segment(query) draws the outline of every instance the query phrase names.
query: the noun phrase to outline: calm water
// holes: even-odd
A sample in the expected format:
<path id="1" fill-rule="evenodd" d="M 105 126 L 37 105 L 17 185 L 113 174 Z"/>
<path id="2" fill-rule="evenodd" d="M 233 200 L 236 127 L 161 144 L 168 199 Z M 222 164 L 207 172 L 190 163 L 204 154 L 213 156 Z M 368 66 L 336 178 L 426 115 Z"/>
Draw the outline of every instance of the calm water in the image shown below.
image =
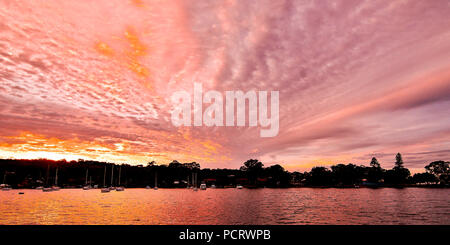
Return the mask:
<path id="1" fill-rule="evenodd" d="M 161 189 L 157 190 L 135 189 L 127 189 L 123 192 L 100 193 L 98 189 L 86 191 L 75 189 L 68 189 L 47 193 L 36 190 L 20 190 L 26 193 L 18 196 L 19 190 L 5 191 L 0 191 L 0 224 L 419 224 L 450 224 L 450 189 L 424 189 L 420 188 L 390 189 L 318 189 L 300 188 L 298 189 L 259 189 L 255 190 L 241 189 L 210 189 L 196 192 L 185 189 Z"/>

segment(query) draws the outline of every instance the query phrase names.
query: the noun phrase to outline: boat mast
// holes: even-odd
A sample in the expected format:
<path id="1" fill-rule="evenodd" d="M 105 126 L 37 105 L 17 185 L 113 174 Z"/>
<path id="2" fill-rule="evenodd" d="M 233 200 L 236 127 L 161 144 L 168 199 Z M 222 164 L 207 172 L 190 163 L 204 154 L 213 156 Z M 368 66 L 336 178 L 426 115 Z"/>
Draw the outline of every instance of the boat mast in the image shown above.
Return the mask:
<path id="1" fill-rule="evenodd" d="M 104 178 L 103 183 L 103 187 L 106 187 L 106 166 L 105 164 L 104 173 Z"/>
<path id="2" fill-rule="evenodd" d="M 89 184 L 88 183 L 88 169 L 86 169 L 86 174 L 85 181 L 85 185 Z"/>
<path id="3" fill-rule="evenodd" d="M 55 179 L 55 186 L 57 186 L 58 180 L 58 168 L 56 168 Z"/>
<path id="4" fill-rule="evenodd" d="M 112 188 L 113 184 L 113 177 L 114 169 L 114 165 L 112 165 L 111 176 L 111 185 L 110 185 Z"/>
<path id="5" fill-rule="evenodd" d="M 49 176 L 49 164 L 48 166 L 46 176 L 46 182 L 45 184 L 48 188 Z"/>
<path id="6" fill-rule="evenodd" d="M 119 173 L 118 186 L 120 186 L 121 178 L 121 165 L 119 168 Z"/>

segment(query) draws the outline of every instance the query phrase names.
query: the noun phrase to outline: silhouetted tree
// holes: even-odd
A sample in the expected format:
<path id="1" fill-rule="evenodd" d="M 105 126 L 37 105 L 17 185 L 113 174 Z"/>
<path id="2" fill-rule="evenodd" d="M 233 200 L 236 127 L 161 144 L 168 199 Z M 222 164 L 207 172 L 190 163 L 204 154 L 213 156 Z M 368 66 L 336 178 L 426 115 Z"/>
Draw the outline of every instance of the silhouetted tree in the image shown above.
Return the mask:
<path id="1" fill-rule="evenodd" d="M 393 168 L 403 168 L 403 163 L 404 165 L 402 157 L 400 153 L 397 153 L 396 158 L 395 167 Z"/>
<path id="2" fill-rule="evenodd" d="M 378 161 L 375 157 L 373 157 L 370 163 L 371 168 L 368 169 L 368 173 L 367 180 L 372 183 L 379 183 L 380 181 L 383 177 L 383 170 L 380 165 Z"/>
<path id="3" fill-rule="evenodd" d="M 415 174 L 412 178 L 408 169 L 403 166 L 403 161 L 400 154 L 397 154 L 395 168 L 385 171 L 373 157 L 369 167 L 352 164 L 338 164 L 331 167 L 332 171 L 325 167 L 313 167 L 310 172 L 299 173 L 299 172 L 290 173 L 278 164 L 265 168 L 260 161 L 253 159 L 246 161 L 240 169 L 201 169 L 200 164 L 195 162 L 181 163 L 175 160 L 167 165 L 158 165 L 154 162 L 148 163 L 146 167 L 126 164 L 121 164 L 121 184 L 127 187 L 138 187 L 153 186 L 156 174 L 159 187 L 186 187 L 187 180 L 194 172 L 198 174 L 198 181 L 204 181 L 210 184 L 214 183 L 217 187 L 235 185 L 239 183 L 247 183 L 249 187 L 265 186 L 270 187 L 287 187 L 291 185 L 306 186 L 320 186 L 326 187 L 344 185 L 353 185 L 366 178 L 371 182 L 382 184 L 381 178 L 384 178 L 386 184 L 394 186 L 409 183 L 432 183 L 438 180 L 445 185 L 449 182 L 449 162 L 439 161 L 432 162 L 425 167 L 427 173 Z M 85 184 L 87 169 L 93 185 L 103 183 L 103 176 L 105 167 L 107 168 L 106 183 L 110 183 L 110 170 L 117 164 L 85 160 L 81 159 L 77 161 L 54 161 L 45 159 L 29 160 L 0 159 L 0 177 L 4 177 L 6 172 L 6 184 L 10 184 L 15 188 L 27 188 L 41 186 L 48 180 L 49 185 L 54 183 L 55 171 L 58 167 L 58 183 L 63 187 L 80 187 Z M 118 167 L 114 167 L 115 171 L 114 177 L 118 176 Z M 112 183 L 118 183 L 116 179 Z M 47 170 L 49 174 L 47 179 Z"/>
<path id="4" fill-rule="evenodd" d="M 270 180 L 268 184 L 268 185 L 274 187 L 286 187 L 289 185 L 290 181 L 290 175 L 281 165 L 277 164 L 269 167 L 265 169 L 266 177 L 267 175 Z"/>
<path id="5" fill-rule="evenodd" d="M 178 160 L 174 160 L 170 163 L 169 163 L 168 167 L 171 168 L 177 168 L 182 167 L 182 164 L 177 161 Z"/>
<path id="6" fill-rule="evenodd" d="M 381 167 L 378 161 L 375 157 L 373 157 L 370 163 L 370 166 L 373 168 L 379 168 Z"/>
<path id="7" fill-rule="evenodd" d="M 304 181 L 307 174 L 308 173 L 303 173 L 295 171 L 296 172 L 291 173 L 291 181 L 296 185 L 298 185 L 303 184 L 303 180 Z"/>
<path id="8" fill-rule="evenodd" d="M 262 169 L 263 165 L 261 162 L 256 159 L 248 159 L 241 168 L 242 171 L 249 171 L 258 170 Z"/>
<path id="9" fill-rule="evenodd" d="M 309 174 L 309 178 L 307 180 L 308 184 L 315 186 L 324 186 L 331 185 L 332 181 L 332 174 L 330 170 L 325 167 L 313 167 Z"/>
<path id="10" fill-rule="evenodd" d="M 248 159 L 240 169 L 241 171 L 245 171 L 247 173 L 248 179 L 252 182 L 250 183 L 254 184 L 256 183 L 256 179 L 262 171 L 264 165 L 258 160 L 256 159 Z"/>
<path id="11" fill-rule="evenodd" d="M 434 161 L 427 165 L 425 168 L 427 172 L 434 175 L 440 180 L 442 184 L 446 184 L 449 183 L 450 177 L 450 171 L 449 162 L 439 161 Z"/>
<path id="12" fill-rule="evenodd" d="M 343 165 L 345 164 L 339 164 L 331 167 L 332 170 L 333 180 L 334 183 L 340 185 L 353 185 L 359 182 L 360 182 L 362 170 L 361 172 L 359 167 L 353 164 Z"/>
<path id="13" fill-rule="evenodd" d="M 427 172 L 425 173 L 416 173 L 412 178 L 412 182 L 415 183 L 433 183 L 438 181 L 438 178 L 433 174 Z"/>
<path id="14" fill-rule="evenodd" d="M 393 184 L 396 185 L 400 184 L 404 184 L 408 182 L 408 178 L 410 175 L 410 171 L 406 168 L 404 168 L 403 163 L 402 157 L 400 153 L 396 154 L 396 159 L 394 168 L 391 170 L 386 171 L 385 176 L 385 182 L 389 184 Z"/>
<path id="15" fill-rule="evenodd" d="M 432 162 L 426 166 L 425 167 L 426 171 L 437 176 L 439 176 L 442 174 L 446 174 L 450 173 L 449 162 L 439 161 L 436 161 Z"/>
<path id="16" fill-rule="evenodd" d="M 147 167 L 155 166 L 156 164 L 156 162 L 154 161 L 149 162 L 147 163 Z"/>

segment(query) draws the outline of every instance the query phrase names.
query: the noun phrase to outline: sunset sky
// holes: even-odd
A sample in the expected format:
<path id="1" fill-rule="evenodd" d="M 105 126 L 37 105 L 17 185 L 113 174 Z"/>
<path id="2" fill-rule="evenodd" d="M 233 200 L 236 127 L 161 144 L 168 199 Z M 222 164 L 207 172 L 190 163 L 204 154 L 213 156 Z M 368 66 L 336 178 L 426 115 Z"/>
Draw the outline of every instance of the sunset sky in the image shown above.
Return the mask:
<path id="1" fill-rule="evenodd" d="M 450 160 L 450 0 L 374 0 L 308 1 L 238 0 L 202 1 L 86 0 L 68 1 L 46 0 L 0 0 L 0 158 L 88 159 L 143 164 L 153 160 L 162 165 L 176 159 L 182 162 L 198 161 L 203 168 L 238 168 L 248 158 L 259 158 L 265 165 L 280 164 L 290 171 L 307 170 L 316 165 L 328 166 L 339 163 L 368 164 L 374 155 L 384 168 L 392 168 L 396 152 L 402 152 L 406 167 L 419 172 L 432 160 Z M 169 97 L 178 90 L 192 91 L 194 82 L 202 83 L 204 90 L 280 91 L 280 130 L 277 137 L 261 138 L 257 127 L 173 127 L 170 118 L 173 107 Z"/>

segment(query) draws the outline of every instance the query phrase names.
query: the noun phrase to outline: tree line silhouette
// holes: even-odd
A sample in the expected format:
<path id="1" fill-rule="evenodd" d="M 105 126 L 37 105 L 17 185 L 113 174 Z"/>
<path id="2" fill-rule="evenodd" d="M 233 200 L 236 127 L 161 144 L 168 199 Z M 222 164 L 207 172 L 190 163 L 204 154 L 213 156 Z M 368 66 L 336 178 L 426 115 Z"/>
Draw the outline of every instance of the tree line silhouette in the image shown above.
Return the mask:
<path id="1" fill-rule="evenodd" d="M 3 173 L 3 184 L 8 184 L 15 188 L 32 188 L 54 184 L 57 170 L 58 185 L 64 187 L 80 187 L 88 183 L 94 185 L 102 186 L 104 182 L 108 185 L 129 187 L 128 188 L 152 186 L 171 188 L 181 188 L 204 183 L 208 186 L 225 187 L 234 187 L 239 184 L 247 188 L 276 187 L 284 188 L 289 187 L 393 187 L 416 186 L 448 187 L 450 183 L 449 161 L 434 161 L 425 166 L 426 172 L 412 175 L 404 165 L 401 154 L 397 153 L 395 160 L 395 166 L 391 169 L 383 169 L 376 158 L 372 158 L 369 166 L 357 165 L 351 163 L 334 165 L 329 168 L 325 167 L 314 167 L 308 172 L 288 172 L 280 164 L 264 167 L 263 163 L 255 159 L 247 160 L 240 169 L 211 169 L 207 168 L 201 169 L 200 164 L 195 162 L 187 163 L 181 163 L 175 160 L 167 165 L 159 165 L 154 162 L 150 162 L 145 165 L 116 164 L 112 163 L 85 160 L 71 161 L 62 160 L 56 161 L 44 159 L 30 160 L 0 159 L 0 173 Z M 194 184 L 193 179 L 194 173 L 198 181 Z M 108 174 L 105 175 L 105 168 Z"/>

